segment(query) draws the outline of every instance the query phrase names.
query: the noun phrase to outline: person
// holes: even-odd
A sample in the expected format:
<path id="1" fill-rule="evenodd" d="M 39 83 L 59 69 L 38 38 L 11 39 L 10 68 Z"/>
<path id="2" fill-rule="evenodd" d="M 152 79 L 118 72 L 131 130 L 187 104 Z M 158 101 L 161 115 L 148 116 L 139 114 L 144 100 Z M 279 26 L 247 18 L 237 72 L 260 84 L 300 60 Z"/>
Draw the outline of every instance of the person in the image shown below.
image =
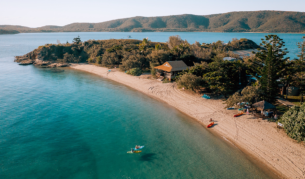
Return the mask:
<path id="1" fill-rule="evenodd" d="M 136 149 L 138 149 L 140 147 L 136 145 L 135 148 Z"/>
<path id="2" fill-rule="evenodd" d="M 209 121 L 210 122 L 212 122 L 213 121 L 211 117 Z"/>
<path id="3" fill-rule="evenodd" d="M 275 114 L 274 117 L 275 120 L 277 120 L 277 114 Z"/>
<path id="4" fill-rule="evenodd" d="M 134 151 L 131 147 L 131 152 L 134 153 Z"/>

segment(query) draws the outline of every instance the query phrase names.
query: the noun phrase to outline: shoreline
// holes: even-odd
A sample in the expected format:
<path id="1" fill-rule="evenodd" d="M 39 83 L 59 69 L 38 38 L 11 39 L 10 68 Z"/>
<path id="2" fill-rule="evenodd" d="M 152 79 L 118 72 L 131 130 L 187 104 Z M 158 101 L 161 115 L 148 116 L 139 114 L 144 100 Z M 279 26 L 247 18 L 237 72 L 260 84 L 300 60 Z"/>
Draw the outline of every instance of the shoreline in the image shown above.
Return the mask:
<path id="1" fill-rule="evenodd" d="M 229 111 L 224 109 L 223 101 L 210 99 L 210 100 L 203 99 L 199 95 L 186 93 L 185 91 L 178 89 L 174 83 L 163 83 L 159 81 L 128 75 L 116 69 L 112 69 L 109 74 L 107 68 L 87 64 L 73 64 L 70 68 L 87 72 L 112 80 L 130 87 L 160 101 L 164 102 L 197 121 L 205 127 L 209 122 L 207 121 L 212 117 L 218 125 L 208 130 L 212 133 L 218 136 L 228 143 L 236 147 L 245 154 L 248 159 L 260 168 L 266 173 L 270 173 L 277 178 L 305 178 L 305 146 L 289 138 L 283 130 L 278 130 L 275 123 L 271 123 L 258 119 L 253 119 L 254 116 L 246 115 L 236 118 L 232 117 L 236 111 Z"/>

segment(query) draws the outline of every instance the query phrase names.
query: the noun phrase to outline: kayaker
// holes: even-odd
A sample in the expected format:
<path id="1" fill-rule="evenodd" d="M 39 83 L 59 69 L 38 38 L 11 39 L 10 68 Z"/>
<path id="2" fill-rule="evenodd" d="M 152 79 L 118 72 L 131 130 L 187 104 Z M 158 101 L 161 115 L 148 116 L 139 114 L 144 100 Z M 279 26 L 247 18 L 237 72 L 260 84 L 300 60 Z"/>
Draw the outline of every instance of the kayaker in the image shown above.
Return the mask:
<path id="1" fill-rule="evenodd" d="M 210 118 L 209 122 L 213 122 L 212 118 Z"/>
<path id="2" fill-rule="evenodd" d="M 135 149 L 139 149 L 141 147 L 136 145 L 135 148 Z"/>

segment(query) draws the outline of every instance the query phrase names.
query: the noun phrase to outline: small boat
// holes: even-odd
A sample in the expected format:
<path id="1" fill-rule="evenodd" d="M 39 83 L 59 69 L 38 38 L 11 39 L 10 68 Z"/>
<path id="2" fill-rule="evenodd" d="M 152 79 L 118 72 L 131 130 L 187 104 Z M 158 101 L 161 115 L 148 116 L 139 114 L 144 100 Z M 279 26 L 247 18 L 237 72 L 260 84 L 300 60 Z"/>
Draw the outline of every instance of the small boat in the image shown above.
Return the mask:
<path id="1" fill-rule="evenodd" d="M 208 126 L 207 124 L 207 128 L 209 128 L 213 126 L 214 124 L 214 122 L 210 123 Z"/>
<path id="2" fill-rule="evenodd" d="M 227 110 L 231 110 L 236 109 L 234 107 L 231 107 L 227 108 Z"/>
<path id="3" fill-rule="evenodd" d="M 143 151 L 138 150 L 136 151 L 129 151 L 126 153 L 141 153 Z"/>
<path id="4" fill-rule="evenodd" d="M 144 146 L 138 146 L 138 148 L 134 148 L 133 150 L 138 151 L 136 150 L 140 150 L 144 148 Z"/>
<path id="5" fill-rule="evenodd" d="M 243 115 L 244 113 L 243 112 L 235 115 L 233 116 L 236 117 Z"/>

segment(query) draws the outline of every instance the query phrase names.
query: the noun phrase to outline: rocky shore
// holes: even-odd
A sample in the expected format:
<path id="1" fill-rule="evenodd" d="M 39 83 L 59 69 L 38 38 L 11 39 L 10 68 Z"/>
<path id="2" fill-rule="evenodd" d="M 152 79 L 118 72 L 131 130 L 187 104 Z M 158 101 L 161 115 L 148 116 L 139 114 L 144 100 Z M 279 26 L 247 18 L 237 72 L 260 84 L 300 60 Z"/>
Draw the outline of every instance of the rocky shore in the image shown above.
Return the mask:
<path id="1" fill-rule="evenodd" d="M 49 68 L 64 67 L 68 67 L 71 65 L 68 63 L 57 63 L 49 61 L 44 61 L 40 59 L 38 59 L 38 58 L 34 60 L 29 58 L 29 57 L 26 56 L 29 54 L 22 56 L 16 56 L 14 61 L 18 63 L 20 64 L 18 65 L 32 65 L 32 64 L 38 67 L 45 68 Z"/>

